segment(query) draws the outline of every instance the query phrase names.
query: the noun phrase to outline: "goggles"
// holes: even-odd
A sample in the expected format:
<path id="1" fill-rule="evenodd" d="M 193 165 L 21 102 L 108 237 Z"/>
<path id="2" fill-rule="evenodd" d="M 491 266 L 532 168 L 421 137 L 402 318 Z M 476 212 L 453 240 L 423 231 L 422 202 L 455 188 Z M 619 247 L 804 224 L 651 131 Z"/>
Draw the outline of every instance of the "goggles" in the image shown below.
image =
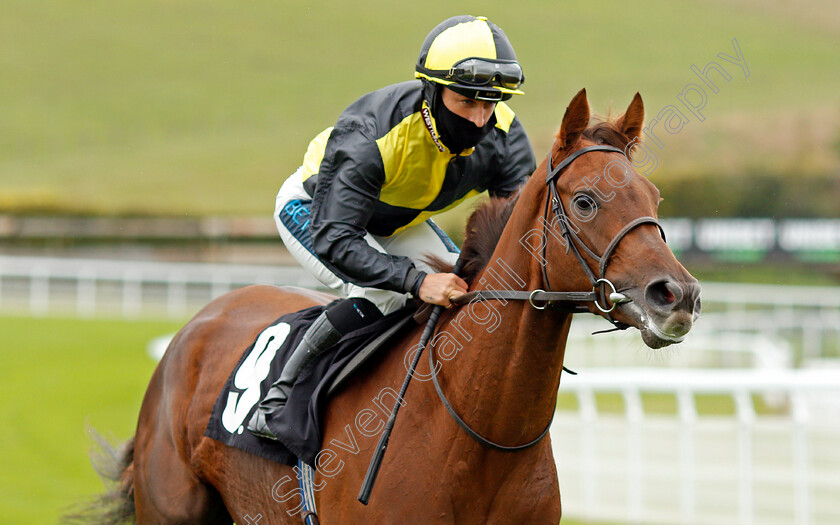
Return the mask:
<path id="1" fill-rule="evenodd" d="M 515 90 L 524 82 L 524 74 L 520 65 L 515 60 L 496 60 L 476 58 L 472 57 L 459 61 L 448 70 L 431 70 L 420 66 L 416 67 L 419 72 L 444 80 L 450 81 L 467 86 L 496 86 L 508 89 Z"/>

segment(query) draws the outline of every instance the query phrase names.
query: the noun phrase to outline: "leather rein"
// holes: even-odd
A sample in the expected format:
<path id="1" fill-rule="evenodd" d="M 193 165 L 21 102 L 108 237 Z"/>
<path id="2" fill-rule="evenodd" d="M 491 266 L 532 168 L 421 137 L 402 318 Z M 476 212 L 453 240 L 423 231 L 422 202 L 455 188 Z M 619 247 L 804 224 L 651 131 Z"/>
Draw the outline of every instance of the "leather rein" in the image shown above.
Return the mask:
<path id="1" fill-rule="evenodd" d="M 644 216 L 631 221 L 616 234 L 607 246 L 603 254 L 599 256 L 582 241 L 565 210 L 557 188 L 557 180 L 563 170 L 579 157 L 594 150 L 619 153 L 624 157 L 625 151 L 611 146 L 598 145 L 578 149 L 552 168 L 552 155 L 548 154 L 546 183 L 548 189 L 543 219 L 542 240 L 542 279 L 547 290 L 537 289 L 530 291 L 504 290 L 480 290 L 468 292 L 454 300 L 454 304 L 461 305 L 476 301 L 493 300 L 525 300 L 538 310 L 550 309 L 571 313 L 588 313 L 589 309 L 580 303 L 592 302 L 599 311 L 615 326 L 614 330 L 626 330 L 630 326 L 614 319 L 610 314 L 618 305 L 632 300 L 621 292 L 605 277 L 608 261 L 620 242 L 630 231 L 643 224 L 655 224 L 665 241 L 664 230 L 654 217 Z M 555 213 L 552 225 L 557 224 L 566 243 L 566 253 L 572 252 L 592 285 L 592 291 L 578 292 L 556 292 L 551 290 L 546 268 L 546 247 L 548 242 L 549 208 Z M 549 431 L 554 415 L 539 436 L 527 443 L 515 446 L 506 446 L 493 442 L 474 431 L 455 411 L 444 394 L 437 378 L 432 349 L 428 353 L 432 380 L 441 401 L 451 416 L 466 433 L 483 445 L 495 450 L 511 452 L 527 449 L 542 440 Z M 581 249 L 598 264 L 598 275 L 593 272 L 583 255 Z M 607 295 L 607 286 L 612 291 Z"/>

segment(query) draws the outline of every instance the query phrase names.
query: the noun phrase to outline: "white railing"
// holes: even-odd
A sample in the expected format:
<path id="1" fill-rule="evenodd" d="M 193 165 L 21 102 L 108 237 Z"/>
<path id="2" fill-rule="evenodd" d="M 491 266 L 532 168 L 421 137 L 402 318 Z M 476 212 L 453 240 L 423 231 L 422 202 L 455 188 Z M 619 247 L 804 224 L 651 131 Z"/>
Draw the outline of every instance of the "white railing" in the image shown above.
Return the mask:
<path id="1" fill-rule="evenodd" d="M 612 328 L 608 323 L 594 316 L 576 315 L 570 334 L 566 357 L 569 367 L 663 366 L 678 367 L 729 367 L 788 368 L 792 366 L 800 366 L 811 360 L 825 358 L 840 358 L 840 310 L 814 309 L 781 310 L 768 305 L 763 310 L 704 314 L 696 323 L 692 331 L 683 343 L 656 351 L 646 348 L 635 330 L 592 335 L 596 331 Z"/>
<path id="2" fill-rule="evenodd" d="M 33 315 L 60 314 L 65 315 L 137 318 L 143 316 L 181 318 L 192 314 L 212 299 L 235 288 L 255 284 L 264 284 L 315 288 L 320 284 L 300 267 L 188 263 L 139 262 L 135 261 L 0 256 L 0 309 L 26 311 Z"/>
<path id="3" fill-rule="evenodd" d="M 689 339 L 675 351 L 653 353 L 644 348 L 635 330 L 591 337 L 590 332 L 610 327 L 601 318 L 584 315 L 577 316 L 572 327 L 569 347 L 583 350 L 568 353 L 572 366 L 591 366 L 646 365 L 655 361 L 672 363 L 677 366 L 752 366 L 768 362 L 798 364 L 808 359 L 840 356 L 840 295 L 837 288 L 716 283 L 703 283 L 703 314 Z M 288 285 L 317 288 L 320 284 L 300 267 L 284 266 L 146 262 L 138 261 L 0 256 L 0 311 L 26 312 L 32 315 L 69 315 L 83 317 L 163 317 L 182 319 L 191 315 L 214 298 L 234 288 L 254 284 Z"/>
<path id="4" fill-rule="evenodd" d="M 592 335 L 595 331 L 612 328 L 606 322 L 594 317 L 578 316 L 573 322 L 566 350 L 565 364 L 571 369 L 597 367 L 620 367 L 625 366 L 642 367 L 697 368 L 746 368 L 775 369 L 790 368 L 795 364 L 793 344 L 790 340 L 771 330 L 763 331 L 756 328 L 748 330 L 746 326 L 737 331 L 730 331 L 704 318 L 696 325 L 683 343 L 656 350 L 652 350 L 644 345 L 638 332 L 633 330 Z M 834 330 L 820 326 L 821 330 Z"/>
<path id="5" fill-rule="evenodd" d="M 552 427 L 552 441 L 563 497 L 564 515 L 586 520 L 646 524 L 796 524 L 840 524 L 840 379 L 840 370 L 669 370 L 643 369 L 585 370 L 578 376 L 564 375 L 559 392 L 575 394 L 578 410 L 558 412 Z M 698 415 L 697 396 L 722 395 L 732 400 L 734 415 Z M 677 415 L 648 415 L 642 395 L 672 396 Z M 760 416 L 754 404 L 757 395 L 783 396 L 786 409 Z M 619 394 L 623 400 L 623 414 L 599 412 L 597 396 L 608 393 Z"/>
<path id="6" fill-rule="evenodd" d="M 98 285 L 108 283 L 116 285 L 121 289 L 122 302 L 141 302 L 127 309 L 142 312 L 144 296 L 136 294 L 138 286 L 166 285 L 166 296 L 181 296 L 167 301 L 176 304 L 189 300 L 182 288 L 186 285 L 201 285 L 221 293 L 234 287 L 257 283 L 316 287 L 320 284 L 301 268 L 296 266 L 238 265 L 223 264 L 152 262 L 138 261 L 7 256 L 0 255 L 0 300 L 3 300 L 3 288 L 13 284 L 12 291 L 20 293 L 22 288 L 32 310 L 38 313 L 49 312 L 55 297 L 71 295 L 80 306 L 81 313 L 87 315 L 92 307 L 96 312 Z M 802 308 L 840 310 L 840 287 L 787 286 L 721 283 L 702 283 L 703 311 L 747 311 L 753 307 L 772 308 L 782 311 Z"/>

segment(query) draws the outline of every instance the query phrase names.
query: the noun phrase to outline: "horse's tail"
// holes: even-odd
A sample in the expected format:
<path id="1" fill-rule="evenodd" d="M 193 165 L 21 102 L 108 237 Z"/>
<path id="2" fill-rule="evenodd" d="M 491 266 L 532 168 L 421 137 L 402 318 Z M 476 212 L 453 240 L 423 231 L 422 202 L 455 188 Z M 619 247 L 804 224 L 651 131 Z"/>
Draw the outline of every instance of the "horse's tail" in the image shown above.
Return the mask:
<path id="1" fill-rule="evenodd" d="M 75 523 L 91 525 L 118 525 L 136 522 L 134 495 L 134 437 L 116 448 L 91 427 L 89 431 L 97 447 L 91 452 L 91 461 L 95 470 L 105 483 L 108 490 L 85 505 L 79 510 L 65 516 L 61 523 L 71 524 Z"/>

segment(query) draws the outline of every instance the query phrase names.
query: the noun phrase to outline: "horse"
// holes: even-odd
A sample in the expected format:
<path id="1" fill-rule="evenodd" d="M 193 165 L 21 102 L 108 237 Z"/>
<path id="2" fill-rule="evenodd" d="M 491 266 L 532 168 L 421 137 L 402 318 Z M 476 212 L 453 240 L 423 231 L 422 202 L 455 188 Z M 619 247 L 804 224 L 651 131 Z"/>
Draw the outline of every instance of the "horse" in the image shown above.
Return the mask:
<path id="1" fill-rule="evenodd" d="M 611 120 L 592 117 L 584 89 L 569 102 L 549 154 L 515 197 L 490 200 L 468 219 L 462 259 L 473 300 L 444 310 L 427 351 L 435 364 L 422 363 L 406 393 L 371 500 L 364 506 L 356 498 L 377 440 L 423 329 L 419 326 L 403 331 L 386 351 L 380 351 L 336 393 L 323 417 L 323 448 L 316 461 L 313 480 L 319 520 L 326 524 L 370 523 L 479 524 L 528 523 L 557 525 L 562 514 L 555 460 L 546 430 L 554 412 L 573 311 L 585 311 L 608 318 L 618 328 L 634 327 L 648 346 L 655 349 L 683 340 L 700 311 L 699 285 L 666 245 L 656 218 L 660 196 L 655 186 L 632 167 L 632 151 L 643 126 L 644 106 L 638 92 L 623 115 Z M 139 524 L 300 524 L 296 469 L 228 447 L 203 435 L 214 403 L 244 349 L 278 316 L 334 300 L 330 295 L 299 289 L 259 285 L 235 290 L 210 302 L 177 333 L 152 376 L 140 410 L 135 437 L 124 446 L 117 458 L 118 486 L 102 500 L 101 523 L 135 519 Z"/>

